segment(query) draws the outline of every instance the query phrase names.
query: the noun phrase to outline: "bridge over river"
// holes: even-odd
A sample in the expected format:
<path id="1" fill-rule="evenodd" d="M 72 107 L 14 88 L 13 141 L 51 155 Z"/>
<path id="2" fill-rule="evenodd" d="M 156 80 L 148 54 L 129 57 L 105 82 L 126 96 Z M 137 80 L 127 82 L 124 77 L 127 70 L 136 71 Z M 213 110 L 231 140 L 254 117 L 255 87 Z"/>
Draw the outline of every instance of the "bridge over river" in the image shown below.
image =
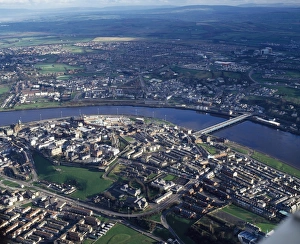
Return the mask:
<path id="1" fill-rule="evenodd" d="M 247 113 L 234 118 L 228 120 L 215 125 L 209 127 L 198 131 L 194 133 L 195 136 L 199 136 L 203 134 L 207 134 L 220 129 L 228 126 L 241 121 L 253 115 Z"/>

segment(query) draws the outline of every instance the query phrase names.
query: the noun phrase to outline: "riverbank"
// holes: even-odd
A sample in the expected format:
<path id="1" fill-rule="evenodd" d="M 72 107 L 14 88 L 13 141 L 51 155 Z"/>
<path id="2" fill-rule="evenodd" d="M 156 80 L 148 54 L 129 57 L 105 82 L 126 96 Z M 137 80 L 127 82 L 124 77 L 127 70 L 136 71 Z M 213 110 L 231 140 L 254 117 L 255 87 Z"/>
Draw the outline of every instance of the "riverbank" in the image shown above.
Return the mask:
<path id="1" fill-rule="evenodd" d="M 64 108 L 80 108 L 88 106 L 121 106 L 119 107 L 126 106 L 138 107 L 159 108 L 168 108 L 184 110 L 188 110 L 195 111 L 201 113 L 207 113 L 213 116 L 216 116 L 228 119 L 231 117 L 235 117 L 240 115 L 243 113 L 231 114 L 227 113 L 229 112 L 224 112 L 217 110 L 212 109 L 204 110 L 199 109 L 195 107 L 189 107 L 185 105 L 171 105 L 163 103 L 157 102 L 147 102 L 139 100 L 107 100 L 103 101 L 89 100 L 85 100 L 83 101 L 78 101 L 75 103 L 73 102 L 57 103 L 57 106 L 37 107 L 30 107 L 27 109 L 21 108 L 23 109 L 12 109 L 0 110 L 0 112 L 16 111 L 37 110 L 41 109 Z M 269 123 L 264 123 L 263 121 L 255 119 L 254 117 L 248 117 L 247 120 L 270 127 L 271 128 L 278 129 L 290 133 L 297 135 L 300 135 L 300 131 L 293 130 L 288 126 L 276 126 Z"/>
<path id="2" fill-rule="evenodd" d="M 224 117 L 228 118 L 228 115 L 211 113 L 208 111 L 201 111 L 195 109 L 169 106 L 169 108 L 162 108 L 159 106 L 154 107 L 144 106 L 127 106 L 119 104 L 121 106 L 89 106 L 49 108 L 45 109 L 25 110 L 11 111 L 1 112 L 0 126 L 7 126 L 16 123 L 20 120 L 24 123 L 35 121 L 52 120 L 56 118 L 72 117 L 82 115 L 121 115 L 141 117 L 140 116 L 165 120 L 177 125 L 197 131 L 201 130 L 222 122 L 226 120 Z M 281 160 L 297 167 L 299 166 L 300 150 L 299 151 L 300 137 L 293 134 L 274 129 L 264 125 L 254 123 L 250 120 L 240 122 L 213 133 L 215 135 L 222 138 L 226 138 L 237 143 L 273 156 Z"/>
<path id="3" fill-rule="evenodd" d="M 282 172 L 296 177 L 300 179 L 300 168 L 296 168 L 296 167 L 288 163 L 271 156 L 267 154 L 257 150 L 252 150 L 254 149 L 239 144 L 235 142 L 230 141 L 226 143 L 229 147 L 238 152 L 245 155 L 250 157 L 255 160 L 265 164 L 273 168 Z"/>

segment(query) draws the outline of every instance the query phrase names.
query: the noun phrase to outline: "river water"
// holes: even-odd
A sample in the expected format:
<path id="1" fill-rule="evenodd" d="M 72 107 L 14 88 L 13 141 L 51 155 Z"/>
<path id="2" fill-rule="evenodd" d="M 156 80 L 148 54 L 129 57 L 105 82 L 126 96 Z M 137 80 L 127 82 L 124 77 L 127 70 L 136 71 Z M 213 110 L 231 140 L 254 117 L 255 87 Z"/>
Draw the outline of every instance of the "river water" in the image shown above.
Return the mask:
<path id="1" fill-rule="evenodd" d="M 219 117 L 204 113 L 199 113 L 195 111 L 170 108 L 155 108 L 143 107 L 121 106 L 88 106 L 86 107 L 56 108 L 46 109 L 0 112 L 0 126 L 10 125 L 20 120 L 24 123 L 33 121 L 50 119 L 73 116 L 99 114 L 124 115 L 147 116 L 166 120 L 178 125 L 195 130 L 199 130 L 221 122 L 228 118 Z M 215 132 L 214 135 L 226 138 L 230 140 L 268 154 L 281 160 L 299 169 L 300 169 L 300 136 L 295 135 L 290 133 L 277 130 L 263 125 L 248 121 L 246 121 Z"/>

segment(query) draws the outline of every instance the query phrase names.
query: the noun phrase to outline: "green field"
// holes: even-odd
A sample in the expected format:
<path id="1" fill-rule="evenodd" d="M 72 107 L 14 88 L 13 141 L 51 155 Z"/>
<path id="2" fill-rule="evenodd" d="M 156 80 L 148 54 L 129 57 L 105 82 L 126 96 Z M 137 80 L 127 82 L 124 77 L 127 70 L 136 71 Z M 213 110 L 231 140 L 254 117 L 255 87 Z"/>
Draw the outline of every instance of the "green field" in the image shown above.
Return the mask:
<path id="1" fill-rule="evenodd" d="M 156 213 L 158 214 L 153 215 L 150 217 L 149 218 L 149 219 L 154 221 L 157 222 L 161 222 L 161 213 Z"/>
<path id="2" fill-rule="evenodd" d="M 10 89 L 8 86 L 1 85 L 0 88 L 0 95 L 7 93 Z"/>
<path id="3" fill-rule="evenodd" d="M 210 145 L 202 143 L 203 144 L 198 144 L 205 149 L 205 150 L 209 152 L 209 154 L 213 155 L 217 154 L 217 149 L 214 147 Z"/>
<path id="4" fill-rule="evenodd" d="M 239 147 L 231 146 L 231 148 L 235 151 L 246 155 L 246 154 L 250 153 L 248 152 L 250 151 L 241 147 Z"/>
<path id="5" fill-rule="evenodd" d="M 43 74 L 56 73 L 61 73 L 69 71 L 67 70 L 72 70 L 79 69 L 79 67 L 67 65 L 66 64 L 54 63 L 39 63 L 41 64 L 36 64 L 35 66 L 37 69 L 39 73 Z"/>
<path id="6" fill-rule="evenodd" d="M 168 214 L 166 218 L 168 223 L 180 238 L 184 243 L 189 244 L 194 244 L 194 241 L 186 235 L 186 233 L 191 226 L 197 221 L 193 220 L 189 220 L 174 214 Z"/>
<path id="7" fill-rule="evenodd" d="M 123 136 L 123 140 L 124 138 L 128 143 L 132 143 L 136 141 L 135 140 L 133 137 L 127 136 Z"/>
<path id="8" fill-rule="evenodd" d="M 99 240 L 94 243 L 97 244 L 117 244 L 115 243 L 122 244 L 140 244 L 157 243 L 156 241 L 124 225 L 118 224 L 117 224 L 109 230 L 106 235 L 102 236 Z"/>
<path id="9" fill-rule="evenodd" d="M 273 223 L 262 217 L 249 211 L 231 204 L 232 205 L 227 206 L 221 210 L 219 211 L 223 211 L 225 212 L 241 219 L 252 224 L 256 225 L 261 228 L 262 231 L 265 232 L 273 230 L 276 226 L 278 224 Z"/>
<path id="10" fill-rule="evenodd" d="M 163 178 L 165 181 L 172 181 L 177 178 L 176 176 L 169 174 L 167 176 Z"/>
<path id="11" fill-rule="evenodd" d="M 23 31 L 25 32 L 19 33 L 21 32 L 9 33 L 16 37 L 13 37 L 1 38 L 0 45 L 1 48 L 17 47 L 34 46 L 40 45 L 59 44 L 66 43 L 71 44 L 82 41 L 82 42 L 86 42 L 92 40 L 89 38 L 63 38 L 60 36 L 51 36 L 41 32 L 29 32 Z"/>
<path id="12" fill-rule="evenodd" d="M 254 153 L 251 157 L 256 160 L 265 164 L 273 168 L 281 171 L 285 173 L 289 174 L 298 178 L 300 178 L 300 170 L 297 169 L 282 162 L 273 158 L 269 157 L 269 156 L 262 153 L 256 152 L 254 152 Z"/>
<path id="13" fill-rule="evenodd" d="M 300 98 L 299 100 L 300 94 L 300 90 L 295 88 L 287 87 L 277 86 L 271 87 L 278 90 L 277 91 L 276 94 L 278 94 L 284 98 L 285 100 L 296 103 L 296 104 L 300 104 Z"/>
<path id="14" fill-rule="evenodd" d="M 13 108 L 18 109 L 30 109 L 41 108 L 45 108 L 58 107 L 59 105 L 59 103 L 57 102 L 50 102 L 45 101 L 41 102 L 32 103 L 24 104 L 18 104 Z M 37 119 L 39 119 L 38 117 Z"/>
<path id="15" fill-rule="evenodd" d="M 140 38 L 130 37 L 97 37 L 92 40 L 95 42 L 122 42 L 135 41 L 140 40 Z"/>
<path id="16" fill-rule="evenodd" d="M 45 180 L 50 182 L 63 183 L 68 183 L 76 185 L 78 190 L 71 195 L 72 197 L 77 198 L 84 200 L 88 197 L 104 191 L 111 186 L 112 182 L 113 181 L 102 179 L 103 172 L 92 171 L 88 169 L 84 168 L 73 167 L 61 166 L 54 166 L 46 159 L 40 155 L 36 154 L 33 156 L 35 163 L 36 168 L 40 179 Z"/>
<path id="17" fill-rule="evenodd" d="M 18 183 L 7 180 L 3 180 L 2 183 L 7 186 L 12 187 L 20 187 L 20 185 Z"/>
<path id="18" fill-rule="evenodd" d="M 73 76 L 69 75 L 62 75 L 57 77 L 56 76 L 57 80 L 68 80 Z"/>

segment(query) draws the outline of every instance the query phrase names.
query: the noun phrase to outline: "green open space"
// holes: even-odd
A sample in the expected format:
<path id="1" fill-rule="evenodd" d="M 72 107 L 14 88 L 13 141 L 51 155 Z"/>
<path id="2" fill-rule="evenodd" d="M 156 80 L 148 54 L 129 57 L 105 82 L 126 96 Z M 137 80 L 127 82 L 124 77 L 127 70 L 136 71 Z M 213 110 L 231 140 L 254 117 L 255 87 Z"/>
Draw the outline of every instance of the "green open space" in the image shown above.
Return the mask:
<path id="1" fill-rule="evenodd" d="M 73 77 L 70 75 L 62 75 L 55 78 L 58 80 L 68 80 Z"/>
<path id="2" fill-rule="evenodd" d="M 278 225 L 264 218 L 263 217 L 249 211 L 239 207 L 232 204 L 227 206 L 221 210 L 219 211 L 223 211 L 229 214 L 239 218 L 245 221 L 255 225 L 261 228 L 262 231 L 265 232 L 273 230 L 273 229 Z"/>
<path id="3" fill-rule="evenodd" d="M 273 83 L 280 82 L 280 83 L 284 82 L 283 80 L 279 80 L 275 79 L 277 80 L 270 78 L 264 78 L 263 79 L 262 74 L 258 73 L 254 73 L 253 75 L 252 73 L 252 77 L 256 82 L 263 83 Z"/>
<path id="4" fill-rule="evenodd" d="M 283 97 L 285 100 L 296 103 L 296 104 L 300 104 L 300 90 L 295 88 L 288 87 L 282 86 L 275 86 L 272 88 L 277 89 L 276 95 L 277 94 Z"/>
<path id="5" fill-rule="evenodd" d="M 12 187 L 20 187 L 20 185 L 18 183 L 7 180 L 3 180 L 2 183 L 7 186 Z"/>
<path id="6" fill-rule="evenodd" d="M 177 73 L 181 75 L 193 76 L 194 77 L 200 79 L 214 78 L 214 76 L 213 72 L 207 71 L 205 71 L 193 69 L 178 67 L 172 67 L 172 70 Z"/>
<path id="7" fill-rule="evenodd" d="M 150 220 L 152 220 L 156 222 L 161 222 L 161 213 L 156 213 L 158 214 L 155 214 L 149 217 Z"/>
<path id="8" fill-rule="evenodd" d="M 202 143 L 201 145 L 200 143 L 200 146 L 210 153 L 212 155 L 218 154 L 217 153 L 217 149 L 214 147 L 208 144 L 206 144 Z"/>
<path id="9" fill-rule="evenodd" d="M 64 46 L 63 49 L 69 52 L 76 54 L 81 54 L 86 52 L 86 48 L 84 47 L 77 46 L 73 45 L 66 45 L 68 46 Z"/>
<path id="10" fill-rule="evenodd" d="M 233 150 L 240 153 L 245 154 L 245 155 L 249 153 L 249 150 L 245 149 L 242 147 L 234 146 L 230 146 Z"/>
<path id="11" fill-rule="evenodd" d="M 29 207 L 33 207 L 33 203 L 31 202 L 28 203 L 24 204 L 23 203 L 22 207 L 25 208 L 29 206 Z"/>
<path id="12" fill-rule="evenodd" d="M 95 216 L 102 222 L 109 222 L 109 219 L 105 217 L 99 215 Z"/>
<path id="13" fill-rule="evenodd" d="M 10 89 L 10 87 L 6 85 L 0 85 L 0 95 L 7 93 Z"/>
<path id="14" fill-rule="evenodd" d="M 78 198 L 84 200 L 89 197 L 102 192 L 112 185 L 113 181 L 102 178 L 103 174 L 102 172 L 95 171 L 85 168 L 76 167 L 60 166 L 56 166 L 52 165 L 50 161 L 38 154 L 34 154 L 33 156 L 38 175 L 41 180 L 45 180 L 50 182 L 63 183 L 68 183 L 77 186 L 77 191 L 70 195 L 73 197 Z"/>
<path id="15" fill-rule="evenodd" d="M 58 107 L 60 103 L 56 102 L 41 101 L 39 102 L 23 104 L 18 104 L 13 108 L 18 109 L 30 109 L 41 108 L 45 108 Z M 38 117 L 37 119 L 39 119 Z"/>
<path id="16" fill-rule="evenodd" d="M 63 37 L 63 39 L 61 35 L 56 36 L 54 35 L 47 35 L 47 33 L 39 32 L 29 32 L 23 31 L 25 32 L 18 32 L 10 33 L 10 35 L 15 37 L 4 37 L 2 36 L 0 43 L 1 48 L 18 47 L 36 46 L 40 45 L 61 44 L 67 44 L 65 43 L 72 44 L 78 42 L 86 42 L 91 40 L 91 38 L 74 38 Z"/>
<path id="17" fill-rule="evenodd" d="M 97 37 L 92 40 L 95 42 L 122 42 L 135 41 L 140 40 L 140 38 L 130 37 Z"/>
<path id="18" fill-rule="evenodd" d="M 123 140 L 124 138 L 128 143 L 132 143 L 136 141 L 135 140 L 133 137 L 127 136 L 123 136 Z"/>
<path id="19" fill-rule="evenodd" d="M 163 178 L 165 181 L 172 181 L 177 178 L 177 177 L 171 174 L 169 174 Z"/>
<path id="20" fill-rule="evenodd" d="M 166 218 L 168 223 L 180 238 L 184 243 L 189 244 L 194 244 L 195 242 L 189 237 L 186 234 L 188 230 L 196 221 L 196 220 L 185 219 L 185 218 L 179 216 L 172 213 L 173 214 L 168 214 Z"/>
<path id="21" fill-rule="evenodd" d="M 156 241 L 132 229 L 124 225 L 118 224 L 115 225 L 115 226 L 110 229 L 107 233 L 95 242 L 95 244 L 114 244 L 118 243 L 123 244 L 140 244 L 145 243 L 143 244 L 152 243 L 157 243 Z"/>
<path id="22" fill-rule="evenodd" d="M 83 244 L 90 244 L 94 243 L 94 240 L 88 239 L 87 239 L 83 241 Z"/>
<path id="23" fill-rule="evenodd" d="M 289 165 L 282 162 L 267 155 L 259 152 L 254 152 L 252 156 L 251 157 L 256 160 L 265 164 L 273 168 L 281 171 L 285 173 L 289 174 L 298 178 L 300 178 L 300 170 L 297 169 Z"/>
<path id="24" fill-rule="evenodd" d="M 36 69 L 37 67 L 38 72 L 42 74 L 57 73 L 67 72 L 69 70 L 81 69 L 79 68 L 81 67 L 68 65 L 67 64 L 55 63 L 40 63 L 35 65 Z"/>

